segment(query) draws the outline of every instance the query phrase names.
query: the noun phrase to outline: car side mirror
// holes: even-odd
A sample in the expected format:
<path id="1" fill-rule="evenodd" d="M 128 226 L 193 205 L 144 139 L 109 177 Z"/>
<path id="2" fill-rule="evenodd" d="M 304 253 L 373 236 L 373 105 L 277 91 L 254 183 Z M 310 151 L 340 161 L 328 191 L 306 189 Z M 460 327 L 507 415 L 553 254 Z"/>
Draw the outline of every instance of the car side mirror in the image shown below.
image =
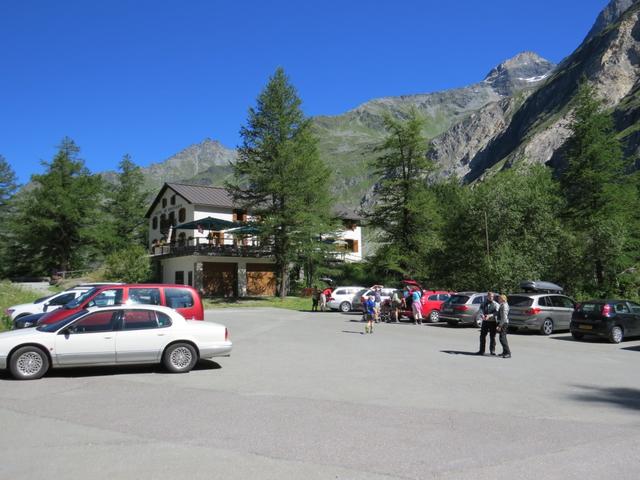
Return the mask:
<path id="1" fill-rule="evenodd" d="M 47 312 L 48 308 L 50 304 L 51 303 L 47 302 L 43 305 L 43 311 L 46 312 Z"/>

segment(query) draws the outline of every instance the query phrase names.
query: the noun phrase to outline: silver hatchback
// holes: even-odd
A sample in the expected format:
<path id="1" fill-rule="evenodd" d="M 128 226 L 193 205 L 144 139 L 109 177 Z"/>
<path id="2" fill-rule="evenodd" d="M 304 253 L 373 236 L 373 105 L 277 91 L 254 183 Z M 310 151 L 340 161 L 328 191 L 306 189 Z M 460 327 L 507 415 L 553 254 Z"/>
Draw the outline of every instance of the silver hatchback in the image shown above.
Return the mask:
<path id="1" fill-rule="evenodd" d="M 566 330 L 568 329 L 575 306 L 575 302 L 568 297 L 558 294 L 532 293 L 521 293 L 508 296 L 509 312 L 509 324 L 511 329 L 528 330 L 535 330 L 544 335 L 549 335 L 557 330 Z"/>

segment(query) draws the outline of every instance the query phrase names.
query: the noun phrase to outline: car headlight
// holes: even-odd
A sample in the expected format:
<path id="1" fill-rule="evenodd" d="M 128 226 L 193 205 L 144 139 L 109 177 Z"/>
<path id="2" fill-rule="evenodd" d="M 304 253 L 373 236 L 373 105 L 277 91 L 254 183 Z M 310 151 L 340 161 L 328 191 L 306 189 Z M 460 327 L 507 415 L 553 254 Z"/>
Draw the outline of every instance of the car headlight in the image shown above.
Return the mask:
<path id="1" fill-rule="evenodd" d="M 33 326 L 34 324 L 34 322 L 24 322 L 23 324 L 23 328 L 27 328 Z"/>

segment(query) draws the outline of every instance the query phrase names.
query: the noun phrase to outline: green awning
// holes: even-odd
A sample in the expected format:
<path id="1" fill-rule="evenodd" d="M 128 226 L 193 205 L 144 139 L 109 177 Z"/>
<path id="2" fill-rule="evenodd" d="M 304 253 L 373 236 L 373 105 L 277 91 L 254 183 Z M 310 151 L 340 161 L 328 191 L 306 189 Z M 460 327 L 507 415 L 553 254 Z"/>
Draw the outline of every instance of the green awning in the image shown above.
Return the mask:
<path id="1" fill-rule="evenodd" d="M 222 231 L 242 227 L 244 223 L 238 222 L 234 222 L 212 217 L 207 217 L 205 218 L 182 224 L 176 226 L 175 229 L 194 230 L 199 229 L 213 231 Z"/>

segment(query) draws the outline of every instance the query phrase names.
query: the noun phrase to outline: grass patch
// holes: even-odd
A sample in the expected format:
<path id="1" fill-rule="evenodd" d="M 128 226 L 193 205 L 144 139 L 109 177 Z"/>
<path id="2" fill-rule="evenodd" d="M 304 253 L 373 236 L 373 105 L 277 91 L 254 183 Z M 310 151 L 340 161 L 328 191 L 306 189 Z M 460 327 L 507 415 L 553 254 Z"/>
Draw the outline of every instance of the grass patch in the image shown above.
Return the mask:
<path id="1" fill-rule="evenodd" d="M 33 301 L 44 296 L 45 294 L 20 287 L 7 281 L 2 281 L 0 284 L 0 331 L 10 329 L 11 327 L 11 322 L 10 317 L 5 314 L 5 310 L 10 306 L 18 304 L 34 302 Z"/>
<path id="2" fill-rule="evenodd" d="M 203 299 L 204 309 L 234 308 L 252 308 L 263 307 L 280 308 L 299 311 L 310 311 L 312 302 L 310 297 L 305 298 L 289 296 L 283 299 L 272 297 L 255 297 L 233 298 L 209 298 Z"/>

